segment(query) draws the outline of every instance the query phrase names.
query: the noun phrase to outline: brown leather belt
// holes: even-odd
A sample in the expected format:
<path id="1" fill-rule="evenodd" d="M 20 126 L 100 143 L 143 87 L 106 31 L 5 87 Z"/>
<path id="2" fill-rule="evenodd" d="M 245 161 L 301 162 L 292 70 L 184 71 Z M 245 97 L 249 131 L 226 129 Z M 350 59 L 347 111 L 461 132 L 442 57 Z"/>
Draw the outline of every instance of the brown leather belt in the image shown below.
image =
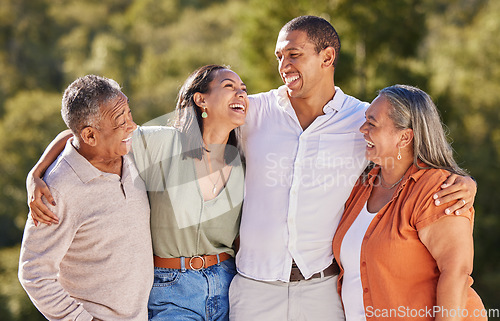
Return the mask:
<path id="1" fill-rule="evenodd" d="M 184 268 L 189 269 L 196 270 L 200 270 L 206 268 L 224 261 L 232 257 L 230 254 L 224 252 L 216 255 L 207 255 L 190 257 L 178 258 L 162 258 L 154 255 L 154 265 L 155 267 L 175 269 L 182 269 L 181 259 L 184 259 Z"/>
<path id="2" fill-rule="evenodd" d="M 307 280 L 324 277 L 337 275 L 340 273 L 340 269 L 336 261 L 334 260 L 333 259 L 333 263 L 328 267 L 322 271 L 314 274 L 308 279 Z M 302 274 L 297 266 L 293 262 L 290 277 L 290 282 L 306 280 L 304 276 Z"/>

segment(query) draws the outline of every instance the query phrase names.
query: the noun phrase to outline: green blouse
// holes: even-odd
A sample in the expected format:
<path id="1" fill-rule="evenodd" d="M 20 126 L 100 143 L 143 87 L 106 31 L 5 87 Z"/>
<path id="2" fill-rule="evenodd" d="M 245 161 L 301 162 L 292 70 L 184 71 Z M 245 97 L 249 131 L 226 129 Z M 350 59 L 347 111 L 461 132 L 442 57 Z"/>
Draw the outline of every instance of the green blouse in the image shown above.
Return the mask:
<path id="1" fill-rule="evenodd" d="M 132 148 L 136 165 L 147 189 L 151 210 L 151 229 L 154 254 L 162 258 L 190 257 L 200 255 L 211 255 L 226 252 L 234 256 L 233 243 L 238 234 L 244 186 L 244 171 L 239 154 L 230 164 L 232 168 L 226 185 L 214 199 L 204 202 L 197 178 L 194 159 L 190 157 L 183 157 L 182 152 L 181 137 L 182 133 L 172 127 L 158 126 L 144 126 L 135 131 L 132 141 Z"/>

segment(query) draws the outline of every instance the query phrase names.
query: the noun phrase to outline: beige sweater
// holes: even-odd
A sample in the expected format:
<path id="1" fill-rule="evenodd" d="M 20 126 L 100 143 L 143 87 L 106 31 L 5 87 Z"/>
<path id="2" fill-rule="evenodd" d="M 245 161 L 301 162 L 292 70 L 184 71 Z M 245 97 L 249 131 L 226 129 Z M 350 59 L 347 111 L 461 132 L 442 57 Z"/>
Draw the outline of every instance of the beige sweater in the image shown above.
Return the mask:
<path id="1" fill-rule="evenodd" d="M 68 143 L 64 151 L 46 172 L 45 178 L 58 206 L 48 206 L 59 218 L 60 224 L 34 226 L 31 216 L 27 221 L 22 244 L 19 268 L 19 279 L 36 307 L 50 320 L 143 320 L 147 320 L 147 302 L 153 279 L 153 267 L 151 241 L 149 225 L 149 208 L 144 186 L 129 155 L 123 157 L 122 178 L 115 174 L 103 173 L 94 167 Z"/>

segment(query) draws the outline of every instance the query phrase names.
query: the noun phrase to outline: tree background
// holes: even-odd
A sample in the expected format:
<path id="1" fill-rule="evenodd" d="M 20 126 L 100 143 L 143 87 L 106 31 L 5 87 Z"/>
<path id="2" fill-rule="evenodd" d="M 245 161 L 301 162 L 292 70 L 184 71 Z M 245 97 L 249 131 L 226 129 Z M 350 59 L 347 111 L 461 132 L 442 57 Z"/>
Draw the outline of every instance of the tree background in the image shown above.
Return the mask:
<path id="1" fill-rule="evenodd" d="M 65 87 L 79 76 L 94 73 L 118 80 L 129 99 L 136 123 L 142 123 L 173 110 L 178 89 L 192 70 L 206 63 L 229 64 L 247 84 L 251 94 L 281 86 L 274 54 L 276 37 L 282 25 L 294 17 L 306 14 L 321 15 L 333 24 L 341 37 L 342 47 L 335 83 L 349 94 L 370 102 L 381 88 L 398 83 L 416 85 L 432 95 L 447 125 L 459 163 L 479 182 L 476 200 L 474 287 L 488 308 L 500 309 L 500 215 L 496 209 L 496 180 L 500 179 L 500 20 L 500 1 L 489 0 L 298 0 L 293 2 L 281 0 L 182 0 L 0 0 L 0 320 L 44 320 L 31 303 L 17 281 L 19 246 L 28 210 L 26 203 L 25 177 L 51 139 L 65 127 L 60 116 L 60 99 Z"/>

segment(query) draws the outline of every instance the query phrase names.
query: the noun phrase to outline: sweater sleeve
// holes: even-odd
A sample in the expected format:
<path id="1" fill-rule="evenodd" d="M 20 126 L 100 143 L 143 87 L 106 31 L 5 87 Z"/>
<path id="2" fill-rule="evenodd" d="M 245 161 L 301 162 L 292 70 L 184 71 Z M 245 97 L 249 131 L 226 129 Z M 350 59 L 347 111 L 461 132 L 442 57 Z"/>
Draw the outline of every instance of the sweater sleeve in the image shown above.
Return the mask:
<path id="1" fill-rule="evenodd" d="M 59 224 L 46 225 L 42 224 L 36 228 L 30 214 L 26 223 L 21 247 L 18 276 L 23 287 L 38 310 L 49 320 L 66 320 L 89 321 L 94 317 L 64 289 L 58 279 L 61 261 L 67 252 L 77 231 L 77 213 L 73 213 L 68 209 L 68 205 L 56 190 L 51 187 L 51 192 L 58 206 L 47 205 L 59 218 Z"/>

